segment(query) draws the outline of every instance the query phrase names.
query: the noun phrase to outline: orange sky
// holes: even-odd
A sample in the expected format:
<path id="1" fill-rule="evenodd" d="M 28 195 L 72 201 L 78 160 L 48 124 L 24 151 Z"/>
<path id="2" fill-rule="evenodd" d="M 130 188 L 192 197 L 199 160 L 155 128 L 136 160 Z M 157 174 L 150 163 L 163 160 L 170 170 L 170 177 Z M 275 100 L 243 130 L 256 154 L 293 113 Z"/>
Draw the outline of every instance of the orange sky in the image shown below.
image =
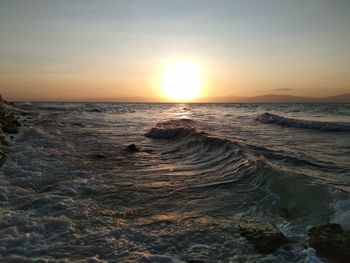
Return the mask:
<path id="1" fill-rule="evenodd" d="M 350 92 L 350 55 L 348 51 L 350 45 L 349 20 L 350 3 L 346 1 L 324 1 L 320 0 L 279 2 L 273 1 L 178 1 L 174 3 L 166 1 L 75 1 L 0 1 L 0 91 L 8 100 L 99 100 L 123 97 L 143 97 L 161 99 L 165 97 L 160 84 L 165 67 L 173 60 L 184 58 L 194 61 L 203 71 L 203 88 L 200 97 L 241 96 L 256 96 L 269 93 L 305 96 L 327 96 Z"/>

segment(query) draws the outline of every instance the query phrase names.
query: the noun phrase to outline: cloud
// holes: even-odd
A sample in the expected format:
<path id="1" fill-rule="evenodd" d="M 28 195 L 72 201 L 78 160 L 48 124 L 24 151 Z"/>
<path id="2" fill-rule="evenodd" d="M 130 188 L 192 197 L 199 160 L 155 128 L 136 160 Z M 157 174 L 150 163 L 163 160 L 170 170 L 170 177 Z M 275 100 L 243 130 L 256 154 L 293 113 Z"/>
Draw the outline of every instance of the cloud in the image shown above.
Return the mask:
<path id="1" fill-rule="evenodd" d="M 293 91 L 293 89 L 287 88 L 274 88 L 276 89 L 266 90 L 256 90 L 256 92 L 261 93 L 267 93 L 275 91 L 281 91 L 279 92 L 284 91 Z"/>
<path id="2" fill-rule="evenodd" d="M 272 90 L 276 91 L 293 91 L 293 89 L 287 88 L 279 88 L 275 89 Z"/>

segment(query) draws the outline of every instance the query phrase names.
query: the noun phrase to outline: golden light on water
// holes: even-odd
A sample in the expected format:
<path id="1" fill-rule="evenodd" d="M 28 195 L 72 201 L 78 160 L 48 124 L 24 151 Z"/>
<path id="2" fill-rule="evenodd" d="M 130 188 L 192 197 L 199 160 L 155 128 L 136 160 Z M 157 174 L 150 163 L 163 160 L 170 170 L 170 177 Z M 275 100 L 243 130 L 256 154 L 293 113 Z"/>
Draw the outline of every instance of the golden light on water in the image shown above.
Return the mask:
<path id="1" fill-rule="evenodd" d="M 201 92 L 203 83 L 202 78 L 202 73 L 200 67 L 190 60 L 178 60 L 168 65 L 164 72 L 162 76 L 161 82 L 161 86 L 166 97 L 173 100 L 178 100 L 182 101 L 196 98 Z"/>

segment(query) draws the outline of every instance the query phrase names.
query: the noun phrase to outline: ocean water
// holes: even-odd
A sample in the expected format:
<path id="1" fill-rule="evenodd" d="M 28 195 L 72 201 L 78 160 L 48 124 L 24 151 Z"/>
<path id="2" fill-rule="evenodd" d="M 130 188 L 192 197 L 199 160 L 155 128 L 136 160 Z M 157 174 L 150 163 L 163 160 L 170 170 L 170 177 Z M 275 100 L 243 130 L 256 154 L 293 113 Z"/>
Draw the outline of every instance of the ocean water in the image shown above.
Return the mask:
<path id="1" fill-rule="evenodd" d="M 350 230 L 350 104 L 145 104 L 81 103 L 21 103 L 12 108 L 23 124 L 20 133 L 13 138 L 8 137 L 8 157 L 0 172 L 0 262 L 326 262 L 328 260 L 317 257 L 314 250 L 307 245 L 307 232 L 310 227 L 323 223 L 334 222 L 341 224 L 344 229 Z M 239 223 L 256 218 L 275 224 L 291 242 L 269 255 L 260 254 L 240 234 Z M 135 153 L 125 147 L 133 143 L 141 150 Z"/>

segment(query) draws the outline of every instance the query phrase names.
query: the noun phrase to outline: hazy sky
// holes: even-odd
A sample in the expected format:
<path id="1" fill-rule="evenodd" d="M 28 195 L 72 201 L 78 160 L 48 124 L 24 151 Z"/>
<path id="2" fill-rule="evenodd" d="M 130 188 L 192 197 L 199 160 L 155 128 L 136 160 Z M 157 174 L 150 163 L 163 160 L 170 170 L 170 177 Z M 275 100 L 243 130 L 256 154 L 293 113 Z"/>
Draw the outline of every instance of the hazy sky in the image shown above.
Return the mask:
<path id="1" fill-rule="evenodd" d="M 173 59 L 182 58 L 191 59 L 201 66 L 205 76 L 203 96 L 224 96 L 228 95 L 251 96 L 269 93 L 315 96 L 332 95 L 350 91 L 350 0 L 241 0 L 199 0 L 195 1 L 183 0 L 170 1 L 164 0 L 133 1 L 111 0 L 0 0 L 0 92 L 9 99 L 22 99 L 27 100 L 107 98 L 133 96 L 160 97 L 160 75 L 166 64 Z"/>

